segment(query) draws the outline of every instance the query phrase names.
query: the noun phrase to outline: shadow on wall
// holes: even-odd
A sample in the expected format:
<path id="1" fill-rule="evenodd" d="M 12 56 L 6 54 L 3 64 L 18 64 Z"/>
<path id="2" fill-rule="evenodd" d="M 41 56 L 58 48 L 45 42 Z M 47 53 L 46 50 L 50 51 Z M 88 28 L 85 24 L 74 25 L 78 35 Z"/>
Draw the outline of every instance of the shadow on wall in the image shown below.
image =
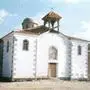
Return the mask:
<path id="1" fill-rule="evenodd" d="M 3 40 L 0 39 L 0 78 L 2 75 L 2 69 L 3 57 Z"/>

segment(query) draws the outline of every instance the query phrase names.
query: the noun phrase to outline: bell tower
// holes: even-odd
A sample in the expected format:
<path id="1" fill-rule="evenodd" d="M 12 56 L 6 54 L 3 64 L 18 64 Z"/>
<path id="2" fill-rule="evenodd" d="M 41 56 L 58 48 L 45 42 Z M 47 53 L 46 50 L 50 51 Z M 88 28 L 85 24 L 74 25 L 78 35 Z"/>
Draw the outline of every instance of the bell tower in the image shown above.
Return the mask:
<path id="1" fill-rule="evenodd" d="M 57 29 L 58 32 L 59 30 L 59 22 L 62 17 L 55 13 L 56 12 L 51 11 L 41 19 L 44 21 L 44 26 L 48 25 L 49 28 L 53 30 L 56 29 Z"/>

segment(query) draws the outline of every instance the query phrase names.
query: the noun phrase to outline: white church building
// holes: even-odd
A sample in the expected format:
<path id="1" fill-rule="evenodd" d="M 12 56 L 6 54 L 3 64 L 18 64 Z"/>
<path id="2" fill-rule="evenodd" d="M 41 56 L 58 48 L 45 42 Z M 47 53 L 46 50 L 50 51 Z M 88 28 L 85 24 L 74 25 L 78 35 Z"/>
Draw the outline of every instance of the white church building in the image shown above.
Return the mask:
<path id="1" fill-rule="evenodd" d="M 11 80 L 20 79 L 26 79 L 45 78 L 50 78 L 69 79 L 74 79 L 79 80 L 81 79 L 86 80 L 90 80 L 90 47 L 88 47 L 89 43 L 89 41 L 78 38 L 67 36 L 60 32 L 59 27 L 59 23 L 62 17 L 58 15 L 58 14 L 52 11 L 42 18 L 43 22 L 44 20 L 44 24 L 40 26 L 33 22 L 33 20 L 29 18 L 25 18 L 22 23 L 22 30 L 14 31 L 11 32 L 6 35 L 0 39 L 0 73 L 2 77 L 12 78 L 11 79 Z"/>

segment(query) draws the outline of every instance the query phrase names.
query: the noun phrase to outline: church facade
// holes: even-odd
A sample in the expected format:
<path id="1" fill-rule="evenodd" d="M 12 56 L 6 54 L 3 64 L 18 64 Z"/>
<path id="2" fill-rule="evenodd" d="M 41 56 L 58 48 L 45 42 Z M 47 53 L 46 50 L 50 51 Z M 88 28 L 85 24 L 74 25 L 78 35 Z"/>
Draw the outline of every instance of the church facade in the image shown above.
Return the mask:
<path id="1" fill-rule="evenodd" d="M 76 80 L 82 79 L 89 80 L 90 78 L 90 62 L 89 57 L 90 55 L 89 50 L 90 48 L 88 48 L 89 41 L 77 38 L 72 37 L 65 35 L 59 31 L 59 24 L 60 20 L 62 17 L 57 14 L 56 13 L 51 11 L 46 16 L 42 18 L 44 22 L 44 25 L 39 26 L 35 23 L 34 23 L 32 19 L 28 18 L 24 19 L 23 23 L 22 24 L 22 30 L 14 31 L 13 31 L 9 33 L 5 36 L 0 39 L 0 70 L 2 77 L 7 77 L 13 79 L 23 79 L 42 78 L 49 78 L 53 77 L 63 79 L 78 79 Z"/>

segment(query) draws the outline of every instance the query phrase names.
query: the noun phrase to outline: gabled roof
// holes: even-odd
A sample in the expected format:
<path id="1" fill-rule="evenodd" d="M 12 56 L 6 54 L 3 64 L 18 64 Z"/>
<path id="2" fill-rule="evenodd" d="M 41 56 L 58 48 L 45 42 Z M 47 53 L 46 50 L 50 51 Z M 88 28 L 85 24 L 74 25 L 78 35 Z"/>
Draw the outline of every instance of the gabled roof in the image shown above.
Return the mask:
<path id="1" fill-rule="evenodd" d="M 70 40 L 78 40 L 90 42 L 90 41 L 83 39 L 75 37 L 67 36 Z"/>
<path id="2" fill-rule="evenodd" d="M 12 33 L 17 33 L 28 34 L 35 35 L 39 35 L 48 31 L 49 33 L 53 33 L 60 34 L 66 37 L 70 40 L 75 39 L 73 40 L 78 40 L 90 42 L 90 41 L 79 38 L 73 37 L 71 37 L 60 32 L 55 30 L 49 29 L 48 27 L 42 26 L 37 26 L 37 27 L 26 29 L 28 30 L 25 30 L 13 31 L 9 33 L 3 37 L 1 39 Z"/>
<path id="3" fill-rule="evenodd" d="M 41 19 L 44 20 L 53 19 L 58 20 L 60 19 L 63 18 L 56 13 L 52 11 L 50 12 Z"/>
<path id="4" fill-rule="evenodd" d="M 50 29 L 46 27 L 42 25 L 43 26 L 38 26 L 33 28 L 23 29 L 25 30 L 15 31 L 15 32 L 19 33 L 32 34 L 37 34 L 38 35 L 43 33 L 49 30 Z"/>

